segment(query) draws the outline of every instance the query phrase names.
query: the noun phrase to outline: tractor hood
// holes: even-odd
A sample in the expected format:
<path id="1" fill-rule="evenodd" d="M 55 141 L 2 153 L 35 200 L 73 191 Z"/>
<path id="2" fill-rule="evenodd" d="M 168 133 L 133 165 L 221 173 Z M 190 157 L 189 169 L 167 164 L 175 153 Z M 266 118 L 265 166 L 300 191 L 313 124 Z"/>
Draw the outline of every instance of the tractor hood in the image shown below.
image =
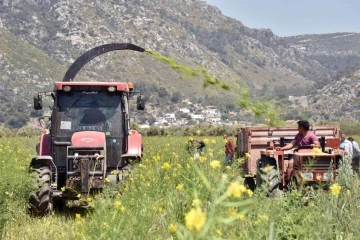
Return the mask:
<path id="1" fill-rule="evenodd" d="M 105 134 L 104 132 L 88 131 L 83 131 L 81 132 L 76 132 L 72 135 L 71 142 L 72 146 L 95 147 L 98 146 L 104 146 L 105 144 Z"/>

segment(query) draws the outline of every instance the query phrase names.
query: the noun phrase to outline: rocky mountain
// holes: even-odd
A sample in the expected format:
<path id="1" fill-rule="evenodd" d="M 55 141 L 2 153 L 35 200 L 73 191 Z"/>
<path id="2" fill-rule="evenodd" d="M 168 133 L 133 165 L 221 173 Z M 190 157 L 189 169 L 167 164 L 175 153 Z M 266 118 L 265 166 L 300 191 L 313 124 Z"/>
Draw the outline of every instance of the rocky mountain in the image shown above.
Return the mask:
<path id="1" fill-rule="evenodd" d="M 309 95 L 309 101 L 311 108 L 312 118 L 316 121 L 320 120 L 324 120 L 337 121 L 341 119 L 359 119 L 360 117 L 360 69 L 347 76 L 343 77 L 338 80 L 324 86 L 324 87 L 317 90 Z"/>
<path id="2" fill-rule="evenodd" d="M 69 0 L 0 0 L 0 36 L 1 44 L 0 67 L 2 92 L 0 100 L 0 109 L 8 110 L 0 120 L 14 127 L 19 127 L 15 120 L 22 114 L 22 125 L 29 116 L 36 115 L 29 106 L 34 92 L 50 88 L 52 82 L 61 80 L 68 66 L 85 51 L 102 44 L 114 42 L 130 42 L 145 48 L 152 49 L 177 60 L 182 64 L 193 67 L 203 65 L 210 73 L 232 86 L 232 91 L 226 92 L 214 88 L 202 89 L 202 78 L 184 79 L 183 75 L 160 62 L 155 60 L 151 55 L 131 52 L 112 52 L 91 61 L 81 72 L 77 80 L 106 81 L 110 80 L 131 81 L 135 83 L 135 87 L 144 92 L 150 107 L 156 107 L 171 110 L 170 100 L 172 96 L 190 97 L 192 101 L 215 105 L 224 108 L 227 104 L 236 102 L 241 89 L 248 88 L 253 99 L 262 99 L 285 98 L 289 95 L 308 95 L 318 83 L 327 84 L 334 73 L 330 66 L 316 57 L 325 55 L 322 50 L 311 54 L 299 46 L 304 39 L 300 36 L 292 38 L 282 38 L 275 35 L 268 29 L 252 29 L 245 26 L 240 22 L 225 16 L 215 7 L 211 6 L 200 0 L 113 0 L 109 1 Z M 355 54 L 345 55 L 344 59 L 350 59 Z M 343 55 L 336 52 L 335 56 Z M 19 116 L 13 116 L 15 111 Z M 356 38 L 350 38 L 355 42 Z M 344 40 L 349 38 L 338 38 Z"/>
<path id="3" fill-rule="evenodd" d="M 333 72 L 338 74 L 338 76 L 349 74 L 355 70 L 360 68 L 360 33 L 333 33 L 329 34 L 317 34 L 302 35 L 290 37 L 286 37 L 285 40 L 289 45 L 308 56 L 312 59 L 317 61 L 324 66 Z"/>

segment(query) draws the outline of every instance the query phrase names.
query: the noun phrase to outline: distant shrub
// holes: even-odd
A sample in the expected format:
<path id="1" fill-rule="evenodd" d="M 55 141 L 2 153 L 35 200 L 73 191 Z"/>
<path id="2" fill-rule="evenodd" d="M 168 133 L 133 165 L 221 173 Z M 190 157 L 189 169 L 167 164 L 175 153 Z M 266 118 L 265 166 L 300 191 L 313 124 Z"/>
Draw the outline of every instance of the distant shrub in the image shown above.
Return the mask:
<path id="1" fill-rule="evenodd" d="M 147 129 L 140 129 L 138 132 L 145 136 L 197 136 L 195 135 L 202 136 L 221 136 L 226 133 L 226 134 L 233 135 L 237 132 L 240 126 L 217 125 L 199 124 L 198 125 L 186 126 L 176 126 L 163 128 L 159 127 L 153 126 Z"/>
<path id="2" fill-rule="evenodd" d="M 14 134 L 13 130 L 10 129 L 2 126 L 0 128 L 0 138 L 4 138 L 13 136 Z"/>
<path id="3" fill-rule="evenodd" d="M 29 126 L 26 126 L 21 128 L 16 132 L 16 136 L 21 137 L 30 137 L 39 136 L 41 133 L 39 129 L 35 129 Z"/>

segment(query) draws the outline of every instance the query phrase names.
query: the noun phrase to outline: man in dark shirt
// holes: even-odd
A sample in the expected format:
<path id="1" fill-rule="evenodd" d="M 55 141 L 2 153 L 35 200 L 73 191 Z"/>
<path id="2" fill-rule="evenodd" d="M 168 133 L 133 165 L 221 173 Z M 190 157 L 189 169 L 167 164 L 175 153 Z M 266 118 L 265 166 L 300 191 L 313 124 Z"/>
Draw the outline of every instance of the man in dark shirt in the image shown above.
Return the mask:
<path id="1" fill-rule="evenodd" d="M 319 147 L 320 149 L 320 143 L 317 137 L 313 132 L 309 130 L 310 126 L 309 122 L 305 120 L 301 120 L 297 122 L 298 124 L 298 130 L 299 132 L 295 137 L 290 143 L 283 147 L 278 147 L 276 150 L 280 151 L 289 150 L 295 147 L 295 146 L 299 147 L 306 146 Z M 284 167 L 285 175 L 287 175 L 289 181 L 290 179 L 290 174 L 292 173 L 293 167 L 293 160 L 292 158 L 289 160 L 285 160 L 284 163 Z"/>

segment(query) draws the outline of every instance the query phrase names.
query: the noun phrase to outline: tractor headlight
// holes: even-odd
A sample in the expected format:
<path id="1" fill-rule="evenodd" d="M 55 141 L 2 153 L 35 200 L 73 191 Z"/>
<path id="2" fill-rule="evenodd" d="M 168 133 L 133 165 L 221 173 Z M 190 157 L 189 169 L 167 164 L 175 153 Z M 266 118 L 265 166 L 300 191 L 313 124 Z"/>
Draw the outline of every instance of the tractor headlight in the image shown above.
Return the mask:
<path id="1" fill-rule="evenodd" d="M 116 88 L 115 86 L 109 86 L 108 89 L 109 92 L 115 92 Z"/>
<path id="2" fill-rule="evenodd" d="M 63 89 L 64 92 L 70 92 L 71 91 L 71 87 L 69 86 L 64 86 Z"/>
<path id="3" fill-rule="evenodd" d="M 313 180 L 313 173 L 305 172 L 303 173 L 301 173 L 301 175 L 303 179 L 304 180 L 308 180 L 309 181 Z"/>

